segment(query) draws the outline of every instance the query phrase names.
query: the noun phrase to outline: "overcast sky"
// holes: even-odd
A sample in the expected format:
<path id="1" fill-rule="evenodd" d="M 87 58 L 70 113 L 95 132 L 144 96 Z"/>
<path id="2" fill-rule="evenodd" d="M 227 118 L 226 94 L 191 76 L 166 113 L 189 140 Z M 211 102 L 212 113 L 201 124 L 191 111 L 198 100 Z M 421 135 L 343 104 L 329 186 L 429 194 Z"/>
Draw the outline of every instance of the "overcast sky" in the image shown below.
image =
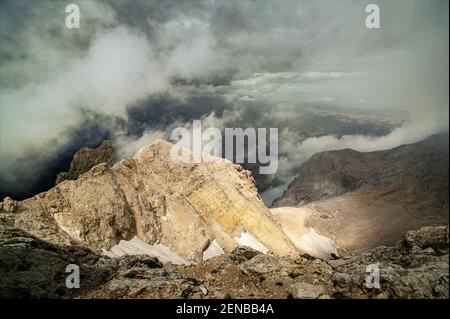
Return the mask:
<path id="1" fill-rule="evenodd" d="M 211 124 L 220 127 L 237 124 L 246 126 L 265 125 L 285 129 L 281 142 L 285 153 L 293 153 L 284 164 L 292 178 L 292 165 L 297 166 L 310 152 L 351 146 L 365 150 L 376 150 L 418 140 L 434 133 L 448 130 L 448 1 L 376 1 L 381 10 L 381 29 L 366 29 L 365 6 L 374 1 L 271 1 L 267 0 L 249 1 L 143 1 L 71 1 L 79 5 L 81 12 L 81 29 L 66 29 L 64 22 L 66 1 L 43 1 L 13 0 L 0 2 L 0 179 L 5 183 L 16 183 L 19 176 L 32 175 L 47 158 L 58 154 L 58 150 L 74 138 L 73 132 L 86 126 L 86 121 L 96 121 L 114 140 L 123 156 L 159 137 L 166 137 L 171 126 L 188 125 L 193 118 L 203 118 Z M 296 134 L 297 108 L 321 104 L 330 108 L 349 107 L 355 110 L 401 110 L 407 113 L 404 125 L 378 140 L 366 140 L 359 135 L 340 139 L 331 135 L 302 145 L 303 140 Z M 261 112 L 246 113 L 247 106 L 260 107 Z M 31 163 L 24 155 L 31 151 L 38 154 Z"/>

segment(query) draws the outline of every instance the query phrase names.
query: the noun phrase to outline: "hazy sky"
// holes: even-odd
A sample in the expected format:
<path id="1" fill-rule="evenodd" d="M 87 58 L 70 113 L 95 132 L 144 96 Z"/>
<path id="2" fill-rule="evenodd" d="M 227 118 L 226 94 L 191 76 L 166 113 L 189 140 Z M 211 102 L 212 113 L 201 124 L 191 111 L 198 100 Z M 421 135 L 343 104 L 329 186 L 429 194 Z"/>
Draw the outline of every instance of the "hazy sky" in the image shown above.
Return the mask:
<path id="1" fill-rule="evenodd" d="M 385 1 L 271 1 L 267 0 L 249 1 L 118 1 L 71 1 L 79 5 L 81 12 L 81 29 L 66 29 L 65 23 L 67 1 L 0 1 L 0 183 L 20 186 L 19 179 L 27 180 L 42 171 L 49 158 L 59 156 L 62 147 L 97 126 L 105 136 L 112 138 L 121 155 L 128 154 L 157 137 L 166 137 L 172 126 L 187 125 L 194 118 L 204 118 L 206 122 L 219 127 L 242 125 L 246 127 L 261 125 L 276 127 L 285 130 L 279 140 L 284 153 L 279 175 L 283 181 L 290 179 L 297 166 L 314 151 L 350 147 L 362 150 L 382 149 L 417 140 L 448 129 L 448 25 L 448 1 L 425 0 Z M 407 113 L 405 124 L 386 136 L 376 139 L 358 134 L 341 138 L 333 136 L 334 132 L 304 142 L 304 137 L 297 135 L 299 108 L 320 104 L 329 108 L 348 107 L 358 110 L 401 110 Z M 381 29 L 367 29 L 365 7 L 371 2 L 379 4 L 381 11 Z"/>

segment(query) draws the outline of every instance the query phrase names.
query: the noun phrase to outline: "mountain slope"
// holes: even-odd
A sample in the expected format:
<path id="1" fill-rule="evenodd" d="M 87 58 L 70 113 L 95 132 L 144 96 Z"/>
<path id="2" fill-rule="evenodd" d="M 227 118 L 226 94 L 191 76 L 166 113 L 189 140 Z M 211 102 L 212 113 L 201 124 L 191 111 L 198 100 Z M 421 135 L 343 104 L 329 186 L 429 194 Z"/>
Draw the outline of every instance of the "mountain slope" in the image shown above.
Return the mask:
<path id="1" fill-rule="evenodd" d="M 448 134 L 433 136 L 418 143 L 402 146 L 386 151 L 362 153 L 351 150 L 333 151 L 316 154 L 301 166 L 298 177 L 292 182 L 283 196 L 274 203 L 273 215 L 285 212 L 284 206 L 297 206 L 289 209 L 291 216 L 284 219 L 304 219 L 304 223 L 326 236 L 332 238 L 341 249 L 350 251 L 367 249 L 382 244 L 391 244 L 398 240 L 410 229 L 416 229 L 422 226 L 448 224 Z"/>
<path id="2" fill-rule="evenodd" d="M 349 149 L 316 153 L 307 161 L 301 165 L 298 175 L 281 197 L 274 201 L 273 207 L 292 206 L 297 206 L 321 199 L 339 195 L 359 189 L 380 186 L 388 186 L 394 190 L 403 189 L 413 191 L 419 196 L 425 196 L 429 195 L 444 202 L 446 198 L 445 193 L 448 189 L 448 151 L 449 145 L 448 134 L 441 134 L 432 136 L 422 141 L 388 150 L 372 152 L 359 152 Z"/>

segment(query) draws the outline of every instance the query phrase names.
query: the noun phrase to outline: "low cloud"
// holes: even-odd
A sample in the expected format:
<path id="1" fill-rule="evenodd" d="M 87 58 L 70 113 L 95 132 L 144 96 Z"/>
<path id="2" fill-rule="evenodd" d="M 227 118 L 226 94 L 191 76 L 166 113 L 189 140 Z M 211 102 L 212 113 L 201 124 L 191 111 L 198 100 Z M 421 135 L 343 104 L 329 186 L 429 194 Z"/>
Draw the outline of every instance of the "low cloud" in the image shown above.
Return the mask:
<path id="1" fill-rule="evenodd" d="M 28 187 L 22 180 L 50 180 L 57 169 L 67 164 L 77 147 L 94 146 L 103 138 L 112 138 L 120 156 L 129 156 L 133 151 L 157 138 L 166 138 L 174 126 L 189 127 L 193 119 L 203 119 L 205 127 L 278 127 L 280 132 L 280 163 L 278 173 L 272 176 L 256 176 L 259 189 L 273 197 L 297 174 L 299 165 L 314 152 L 348 147 L 363 151 L 383 149 L 414 141 L 448 129 L 448 1 L 381 1 L 382 28 L 376 31 L 365 28 L 365 3 L 350 1 L 331 3 L 319 1 L 193 1 L 154 1 L 88 0 L 80 2 L 82 17 L 81 28 L 76 30 L 65 29 L 65 4 L 42 0 L 31 5 L 26 0 L 0 1 L 0 100 L 1 194 L 22 190 L 22 195 L 40 191 L 52 184 L 48 181 L 43 187 Z M 399 121 L 390 115 L 403 114 Z"/>

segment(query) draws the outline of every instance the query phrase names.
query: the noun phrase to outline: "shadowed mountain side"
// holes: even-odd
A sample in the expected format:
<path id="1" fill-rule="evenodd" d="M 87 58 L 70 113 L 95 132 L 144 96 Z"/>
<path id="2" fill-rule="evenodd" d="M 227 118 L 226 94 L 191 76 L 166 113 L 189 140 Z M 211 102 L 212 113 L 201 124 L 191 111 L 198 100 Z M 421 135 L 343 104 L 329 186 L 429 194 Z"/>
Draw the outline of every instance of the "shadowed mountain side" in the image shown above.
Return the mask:
<path id="1" fill-rule="evenodd" d="M 439 200 L 448 207 L 448 178 L 449 142 L 448 133 L 433 136 L 414 144 L 404 145 L 388 150 L 372 152 L 359 152 L 349 149 L 316 153 L 299 168 L 299 174 L 289 186 L 282 196 L 274 201 L 272 207 L 293 206 L 298 206 L 321 199 L 336 196 L 359 189 L 366 189 L 377 186 L 389 187 L 392 191 L 401 190 L 412 192 L 417 196 L 424 199 L 434 199 Z"/>
<path id="2" fill-rule="evenodd" d="M 415 144 L 405 145 L 386 151 L 362 153 L 351 150 L 333 151 L 316 154 L 301 166 L 299 175 L 292 183 L 282 197 L 275 202 L 276 211 L 283 211 L 282 205 L 298 207 L 286 210 L 288 215 L 294 220 L 303 219 L 305 224 L 313 228 L 323 235 L 332 238 L 341 249 L 350 251 L 367 249 L 382 244 L 391 244 L 398 240 L 410 229 L 416 229 L 422 226 L 448 224 L 448 134 L 433 136 Z"/>

